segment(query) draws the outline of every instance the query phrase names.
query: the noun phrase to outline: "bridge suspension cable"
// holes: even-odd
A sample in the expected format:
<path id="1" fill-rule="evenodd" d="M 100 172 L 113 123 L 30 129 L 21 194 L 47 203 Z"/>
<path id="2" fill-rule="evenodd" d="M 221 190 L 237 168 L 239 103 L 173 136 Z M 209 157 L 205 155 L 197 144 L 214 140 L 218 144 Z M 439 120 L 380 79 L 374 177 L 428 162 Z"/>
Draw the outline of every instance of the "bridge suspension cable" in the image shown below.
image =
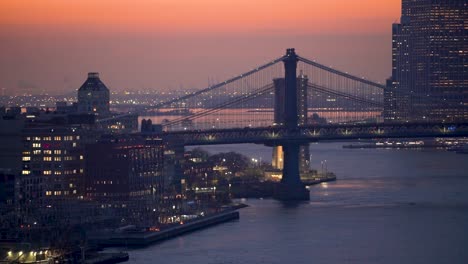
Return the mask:
<path id="1" fill-rule="evenodd" d="M 301 61 L 305 63 L 320 69 L 333 73 L 352 80 L 376 87 L 383 89 L 385 88 L 385 85 L 380 84 L 375 82 L 354 76 L 345 72 L 340 71 L 326 66 L 310 60 L 302 57 L 298 56 L 299 61 Z"/>
<path id="2" fill-rule="evenodd" d="M 184 96 L 179 97 L 174 99 L 159 103 L 153 106 L 146 108 L 160 108 L 171 105 L 172 104 L 181 101 L 186 100 L 198 95 L 211 91 L 244 78 L 267 68 L 274 65 L 279 62 L 281 62 L 284 58 L 284 56 L 283 56 L 263 65 L 259 66 L 258 67 L 254 69 L 239 75 L 223 82 L 210 86 L 206 88 L 189 94 Z"/>
<path id="3" fill-rule="evenodd" d="M 308 84 L 308 88 L 313 91 L 316 91 L 324 94 L 336 96 L 351 100 L 357 102 L 365 104 L 371 106 L 379 108 L 383 108 L 383 103 L 356 96 L 351 94 L 341 92 L 330 89 L 328 89 L 325 87 L 309 82 Z"/>
<path id="4" fill-rule="evenodd" d="M 238 96 L 232 100 L 222 103 L 205 110 L 198 112 L 193 115 L 186 117 L 182 117 L 168 122 L 168 123 L 162 124 L 167 127 L 173 126 L 181 123 L 187 120 L 193 120 L 215 113 L 225 109 L 254 99 L 262 95 L 272 92 L 274 87 L 273 84 L 269 84 L 256 90 L 251 94 Z"/>

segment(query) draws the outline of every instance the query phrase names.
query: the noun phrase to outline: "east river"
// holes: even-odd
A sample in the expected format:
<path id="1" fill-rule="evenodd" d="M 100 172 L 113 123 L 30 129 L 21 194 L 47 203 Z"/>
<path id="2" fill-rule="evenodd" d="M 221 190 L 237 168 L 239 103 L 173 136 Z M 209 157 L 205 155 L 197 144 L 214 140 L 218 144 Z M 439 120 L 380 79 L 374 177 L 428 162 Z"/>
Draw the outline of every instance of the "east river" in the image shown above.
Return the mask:
<path id="1" fill-rule="evenodd" d="M 439 150 L 342 149 L 343 142 L 311 144 L 312 164 L 317 169 L 322 169 L 335 172 L 338 178 L 336 182 L 310 187 L 311 201 L 295 205 L 286 205 L 271 199 L 249 199 L 243 201 L 251 206 L 240 210 L 240 220 L 223 224 L 186 235 L 141 249 L 129 249 L 130 263 L 182 263 L 199 264 L 223 263 L 230 264 L 259 263 L 392 263 L 468 263 L 468 156 Z M 231 151 L 241 152 L 255 159 L 271 160 L 271 148 L 258 145 L 237 145 L 210 146 L 203 148 L 213 153 Z"/>

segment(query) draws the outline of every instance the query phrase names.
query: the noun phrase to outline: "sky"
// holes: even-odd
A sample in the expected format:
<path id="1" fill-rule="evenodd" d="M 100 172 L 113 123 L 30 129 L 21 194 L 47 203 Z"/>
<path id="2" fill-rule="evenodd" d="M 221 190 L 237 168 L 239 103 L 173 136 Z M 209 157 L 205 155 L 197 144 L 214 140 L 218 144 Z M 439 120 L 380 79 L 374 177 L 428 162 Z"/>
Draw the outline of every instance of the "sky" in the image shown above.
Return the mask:
<path id="1" fill-rule="evenodd" d="M 377 81 L 384 82 L 391 72 L 391 24 L 399 20 L 401 0 L 69 0 L 0 0 L 0 89 L 7 94 L 38 93 L 65 94 L 75 91 L 85 80 L 88 72 L 97 71 L 106 85 L 113 91 L 162 90 L 206 87 L 209 80 L 223 80 L 246 71 L 283 55 L 286 48 L 295 48 L 298 54 L 345 71 Z"/>

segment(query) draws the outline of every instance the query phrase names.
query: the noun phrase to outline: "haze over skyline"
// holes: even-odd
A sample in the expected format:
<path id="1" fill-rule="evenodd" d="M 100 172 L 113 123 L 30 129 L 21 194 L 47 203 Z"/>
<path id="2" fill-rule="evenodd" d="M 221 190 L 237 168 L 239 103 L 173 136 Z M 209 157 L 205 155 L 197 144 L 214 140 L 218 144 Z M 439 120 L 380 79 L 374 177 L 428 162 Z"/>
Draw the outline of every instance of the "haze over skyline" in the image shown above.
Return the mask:
<path id="1" fill-rule="evenodd" d="M 126 0 L 74 1 L 46 0 L 42 1 L 7 0 L 0 3 L 0 48 L 2 56 L 0 63 L 0 88 L 5 88 L 8 94 L 30 92 L 70 93 L 76 90 L 84 81 L 88 71 L 98 71 L 110 89 L 116 91 L 150 89 L 159 90 L 207 87 L 208 79 L 222 81 L 282 55 L 286 48 L 294 47 L 299 54 L 353 74 L 381 82 L 391 75 L 391 24 L 399 19 L 401 0 L 327 0 L 267 1 L 230 0 L 222 1 L 207 0 L 191 1 L 187 0 L 131 1 Z"/>

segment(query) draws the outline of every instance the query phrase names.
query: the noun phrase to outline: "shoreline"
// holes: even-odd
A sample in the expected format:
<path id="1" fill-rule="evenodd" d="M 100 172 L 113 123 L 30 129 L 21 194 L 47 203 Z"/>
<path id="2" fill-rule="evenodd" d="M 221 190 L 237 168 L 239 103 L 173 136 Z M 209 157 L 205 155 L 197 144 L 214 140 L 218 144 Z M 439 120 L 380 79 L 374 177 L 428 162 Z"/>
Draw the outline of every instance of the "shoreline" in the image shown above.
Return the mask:
<path id="1" fill-rule="evenodd" d="M 174 238 L 184 234 L 207 228 L 219 224 L 239 219 L 240 215 L 237 209 L 248 205 L 238 205 L 231 209 L 212 215 L 203 217 L 200 219 L 196 219 L 186 223 L 182 223 L 178 226 L 168 228 L 164 230 L 153 232 L 149 231 L 140 233 L 111 233 L 95 237 L 91 237 L 90 241 L 100 247 L 120 247 L 124 246 L 137 247 L 143 247 L 166 240 Z"/>

